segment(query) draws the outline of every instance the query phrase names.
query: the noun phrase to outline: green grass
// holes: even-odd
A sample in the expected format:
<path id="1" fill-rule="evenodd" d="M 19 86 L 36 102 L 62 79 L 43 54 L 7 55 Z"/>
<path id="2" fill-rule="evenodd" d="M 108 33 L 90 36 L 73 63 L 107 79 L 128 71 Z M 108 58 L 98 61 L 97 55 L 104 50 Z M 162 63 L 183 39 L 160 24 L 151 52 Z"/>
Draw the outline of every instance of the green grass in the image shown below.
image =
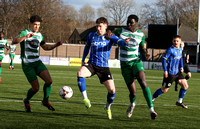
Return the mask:
<path id="1" fill-rule="evenodd" d="M 199 128 L 200 115 L 199 86 L 199 73 L 192 73 L 192 77 L 188 82 L 190 86 L 184 98 L 184 103 L 189 106 L 189 109 L 183 109 L 174 105 L 178 97 L 178 92 L 174 92 L 174 83 L 169 91 L 158 98 L 154 101 L 155 110 L 158 114 L 157 120 L 151 120 L 149 111 L 140 86 L 136 82 L 137 92 L 136 107 L 131 118 L 126 118 L 126 109 L 128 108 L 129 100 L 129 95 L 128 90 L 121 75 L 120 69 L 111 69 L 112 75 L 114 76 L 116 88 L 116 97 L 111 108 L 113 116 L 113 120 L 108 120 L 104 108 L 106 101 L 107 91 L 105 87 L 99 83 L 97 76 L 86 79 L 88 96 L 93 105 L 88 111 L 82 102 L 82 97 L 77 85 L 77 79 L 76 75 L 79 67 L 53 66 L 47 66 L 53 80 L 53 87 L 50 96 L 51 104 L 55 107 L 56 111 L 52 112 L 43 107 L 40 102 L 43 97 L 43 93 L 42 89 L 44 83 L 40 78 L 40 91 L 32 98 L 31 105 L 32 112 L 27 114 L 24 110 L 24 106 L 22 100 L 26 95 L 27 91 L 30 87 L 30 86 L 19 64 L 15 64 L 15 70 L 8 70 L 9 64 L 4 63 L 2 66 L 2 82 L 0 82 L 0 128 L 3 129 L 7 128 L 24 129 L 44 129 L 85 128 L 113 128 L 117 129 L 132 128 L 158 128 L 156 129 L 165 128 Z M 163 71 L 150 70 L 146 70 L 146 81 L 150 88 L 153 94 L 157 89 L 161 87 Z M 62 99 L 59 95 L 59 89 L 65 85 L 72 87 L 74 93 L 72 98 L 68 100 Z"/>

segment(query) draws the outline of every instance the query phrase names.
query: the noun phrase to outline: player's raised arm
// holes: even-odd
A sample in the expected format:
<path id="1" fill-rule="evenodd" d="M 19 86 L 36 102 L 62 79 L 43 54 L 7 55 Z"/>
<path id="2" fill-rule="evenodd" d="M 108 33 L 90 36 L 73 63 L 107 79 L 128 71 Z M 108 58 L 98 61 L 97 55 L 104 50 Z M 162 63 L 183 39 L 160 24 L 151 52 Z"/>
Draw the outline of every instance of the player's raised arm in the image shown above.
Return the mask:
<path id="1" fill-rule="evenodd" d="M 52 50 L 57 47 L 63 44 L 62 43 L 61 41 L 60 41 L 52 45 L 48 44 L 47 45 L 45 41 L 42 41 L 41 43 L 41 47 L 45 50 Z"/>
<path id="2" fill-rule="evenodd" d="M 107 40 L 111 40 L 113 43 L 120 45 L 118 46 L 127 46 L 128 45 L 128 41 L 129 42 L 131 37 L 128 38 L 124 40 L 122 39 L 120 39 L 109 30 L 108 29 L 105 35 L 105 37 Z"/>
<path id="3" fill-rule="evenodd" d="M 33 33 L 29 33 L 29 34 L 22 36 L 20 33 L 19 36 L 15 37 L 12 42 L 11 44 L 17 44 L 28 38 L 30 38 L 35 35 Z"/>

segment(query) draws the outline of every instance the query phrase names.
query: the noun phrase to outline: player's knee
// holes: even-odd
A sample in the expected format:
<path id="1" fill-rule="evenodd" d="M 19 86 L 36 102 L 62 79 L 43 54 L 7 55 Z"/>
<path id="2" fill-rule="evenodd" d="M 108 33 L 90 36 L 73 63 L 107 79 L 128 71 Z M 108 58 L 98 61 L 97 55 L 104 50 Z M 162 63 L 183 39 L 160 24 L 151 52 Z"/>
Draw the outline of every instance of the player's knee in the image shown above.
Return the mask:
<path id="1" fill-rule="evenodd" d="M 49 80 L 46 82 L 44 83 L 48 86 L 52 85 L 53 81 L 51 80 L 53 79 Z"/>
<path id="2" fill-rule="evenodd" d="M 188 78 L 192 78 L 190 77 L 192 76 L 190 72 L 188 73 L 187 74 Z"/>
<path id="3" fill-rule="evenodd" d="M 183 86 L 183 89 L 186 90 L 190 87 L 189 86 L 186 81 Z"/>
<path id="4" fill-rule="evenodd" d="M 109 90 L 109 93 L 114 94 L 115 92 L 115 88 L 113 88 Z"/>
<path id="5" fill-rule="evenodd" d="M 132 92 L 131 94 L 133 97 L 133 99 L 136 95 L 136 91 Z"/>
<path id="6" fill-rule="evenodd" d="M 77 73 L 78 78 L 79 77 L 82 77 L 83 75 L 83 73 L 79 70 Z"/>
<path id="7" fill-rule="evenodd" d="M 164 93 L 168 92 L 169 88 L 162 87 L 161 89 L 163 93 Z"/>
<path id="8" fill-rule="evenodd" d="M 181 88 L 184 88 L 182 89 L 187 90 L 189 86 L 186 79 L 183 79 L 179 80 L 179 82 L 180 86 L 181 84 Z"/>
<path id="9" fill-rule="evenodd" d="M 38 92 L 39 91 L 39 87 L 32 87 L 32 89 L 34 92 Z"/>
<path id="10" fill-rule="evenodd" d="M 140 82 L 139 82 L 142 89 L 144 89 L 148 87 L 146 81 L 144 80 L 140 80 Z"/>

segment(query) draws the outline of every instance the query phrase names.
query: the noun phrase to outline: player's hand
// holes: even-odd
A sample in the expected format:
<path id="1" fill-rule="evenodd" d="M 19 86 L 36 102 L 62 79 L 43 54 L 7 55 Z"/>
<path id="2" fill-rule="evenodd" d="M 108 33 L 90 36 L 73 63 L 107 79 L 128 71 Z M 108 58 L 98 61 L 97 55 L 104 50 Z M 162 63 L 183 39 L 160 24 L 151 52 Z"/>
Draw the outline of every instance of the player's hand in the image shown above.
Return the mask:
<path id="1" fill-rule="evenodd" d="M 180 71 L 181 73 L 185 71 L 184 70 L 183 68 L 180 68 Z"/>
<path id="2" fill-rule="evenodd" d="M 164 71 L 164 78 L 168 78 L 168 72 L 166 71 Z"/>
<path id="3" fill-rule="evenodd" d="M 56 47 L 57 47 L 63 44 L 60 40 L 59 42 L 56 43 Z"/>
<path id="4" fill-rule="evenodd" d="M 148 61 L 150 58 L 150 54 L 148 52 L 145 54 L 145 57 Z"/>
<path id="5" fill-rule="evenodd" d="M 34 33 L 30 33 L 26 35 L 26 38 L 32 38 L 30 37 L 34 36 Z"/>
<path id="6" fill-rule="evenodd" d="M 126 38 L 124 42 L 127 43 L 130 41 L 131 37 L 127 38 Z"/>
<path id="7" fill-rule="evenodd" d="M 113 36 L 113 33 L 109 30 L 108 29 L 105 35 L 105 38 L 108 40 L 110 40 L 110 36 Z"/>
<path id="8" fill-rule="evenodd" d="M 85 62 L 82 62 L 82 66 L 85 65 Z"/>

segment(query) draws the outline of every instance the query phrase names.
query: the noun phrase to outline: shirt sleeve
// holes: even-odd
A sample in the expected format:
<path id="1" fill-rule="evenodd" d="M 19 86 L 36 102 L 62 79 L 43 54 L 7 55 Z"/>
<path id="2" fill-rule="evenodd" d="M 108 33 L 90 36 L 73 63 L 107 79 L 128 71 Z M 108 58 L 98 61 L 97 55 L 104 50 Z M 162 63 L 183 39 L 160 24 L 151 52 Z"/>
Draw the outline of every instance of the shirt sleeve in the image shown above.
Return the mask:
<path id="1" fill-rule="evenodd" d="M 5 43 L 6 47 L 9 47 L 9 44 L 7 40 L 6 41 L 6 45 Z"/>
<path id="2" fill-rule="evenodd" d="M 15 37 L 22 37 L 26 35 L 27 35 L 27 34 L 26 30 L 22 31 Z"/>
<path id="3" fill-rule="evenodd" d="M 82 62 L 84 62 L 86 57 L 88 56 L 86 55 L 88 55 L 91 44 L 91 32 L 88 36 L 85 47 L 84 46 L 84 50 L 82 58 Z"/>
<path id="4" fill-rule="evenodd" d="M 171 48 L 167 49 L 165 54 L 162 60 L 162 64 L 164 71 L 167 71 L 167 67 L 166 63 L 167 65 L 167 61 L 169 57 L 171 54 L 171 49 L 169 49 Z"/>
<path id="5" fill-rule="evenodd" d="M 179 67 L 180 65 L 180 68 L 183 68 L 183 58 L 181 56 Z"/>
<path id="6" fill-rule="evenodd" d="M 145 37 L 144 32 L 142 38 L 142 39 L 140 43 L 141 46 L 144 46 L 145 41 Z"/>
<path id="7" fill-rule="evenodd" d="M 117 29 L 111 33 L 115 34 L 117 37 L 120 37 L 121 31 L 122 33 L 122 28 L 119 28 Z"/>
<path id="8" fill-rule="evenodd" d="M 113 33 L 113 36 L 110 36 L 110 40 L 114 43 L 119 45 L 120 46 L 125 46 L 129 44 L 124 42 L 126 41 L 122 39 L 120 39 L 115 35 Z"/>

